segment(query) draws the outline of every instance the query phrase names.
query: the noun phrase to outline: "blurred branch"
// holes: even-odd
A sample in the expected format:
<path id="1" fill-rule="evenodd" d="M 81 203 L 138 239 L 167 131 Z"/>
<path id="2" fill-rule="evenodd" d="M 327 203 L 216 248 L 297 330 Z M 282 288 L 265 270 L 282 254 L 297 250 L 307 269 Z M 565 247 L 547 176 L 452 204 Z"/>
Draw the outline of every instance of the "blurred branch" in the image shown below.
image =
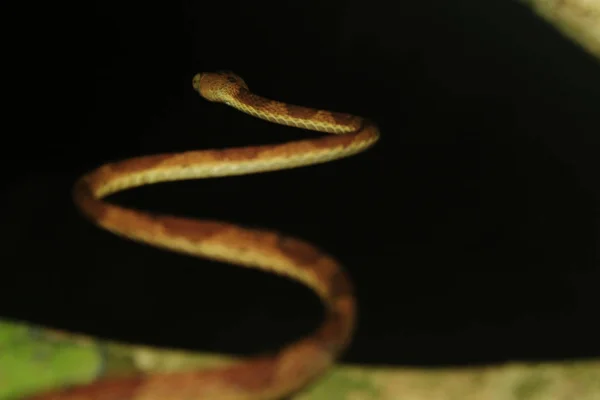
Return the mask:
<path id="1" fill-rule="evenodd" d="M 485 366 L 434 368 L 412 368 L 397 366 L 337 365 L 321 379 L 293 400 L 394 400 L 400 399 L 425 400 L 486 400 L 490 399 L 515 400 L 596 400 L 600 398 L 600 360 L 569 360 L 571 361 L 530 363 L 514 362 Z M 101 340 L 85 336 L 44 329 L 18 322 L 0 319 L 0 400 L 18 400 L 28 395 L 69 385 L 90 383 L 100 377 L 132 376 L 139 377 L 149 374 L 182 371 L 226 365 L 236 360 L 222 355 L 193 353 L 180 350 L 160 349 Z"/>
<path id="2" fill-rule="evenodd" d="M 600 0 L 518 0 L 526 4 L 545 20 L 549 22 L 565 35 L 578 44 L 588 52 L 600 60 Z"/>

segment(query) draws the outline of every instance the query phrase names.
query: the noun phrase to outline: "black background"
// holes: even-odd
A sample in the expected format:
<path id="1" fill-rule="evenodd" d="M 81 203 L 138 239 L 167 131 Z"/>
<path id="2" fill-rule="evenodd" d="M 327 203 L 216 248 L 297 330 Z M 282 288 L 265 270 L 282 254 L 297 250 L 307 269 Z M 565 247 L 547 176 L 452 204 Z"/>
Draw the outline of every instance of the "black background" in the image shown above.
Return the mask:
<path id="1" fill-rule="evenodd" d="M 7 115 L 3 148 L 2 279 L 0 286 L 0 315 L 130 341 L 203 350 L 247 354 L 269 350 L 311 331 L 321 319 L 321 305 L 306 288 L 282 278 L 169 253 L 128 242 L 99 230 L 78 215 L 70 199 L 70 186 L 79 175 L 105 162 L 146 154 L 280 142 L 318 135 L 257 120 L 222 105 L 205 102 L 191 88 L 194 73 L 229 68 L 243 77 L 255 93 L 293 103 L 367 116 L 379 123 L 383 138 L 371 151 L 325 165 L 258 175 L 158 185 L 111 196 L 111 201 L 152 211 L 232 222 L 277 230 L 308 240 L 341 260 L 354 280 L 360 307 L 360 326 L 344 362 L 404 365 L 436 365 L 599 356 L 597 317 L 599 301 L 598 108 L 600 101 L 600 64 L 524 8 L 514 2 L 465 0 L 393 4 L 387 1 L 315 2 L 122 2 L 110 0 L 97 3 L 26 5 L 19 12 L 20 29 L 12 30 L 5 61 L 16 73 L 5 75 L 5 86 L 17 87 L 11 100 L 22 112 Z"/>

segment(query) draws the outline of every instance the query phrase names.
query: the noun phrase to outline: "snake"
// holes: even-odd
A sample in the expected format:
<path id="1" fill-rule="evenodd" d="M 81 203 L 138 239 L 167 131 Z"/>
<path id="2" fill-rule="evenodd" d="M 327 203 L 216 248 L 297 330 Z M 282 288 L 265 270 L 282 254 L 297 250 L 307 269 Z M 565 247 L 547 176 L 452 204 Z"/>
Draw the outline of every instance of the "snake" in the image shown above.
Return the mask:
<path id="1" fill-rule="evenodd" d="M 28 398 L 31 400 L 274 400 L 288 397 L 302 391 L 324 374 L 350 345 L 356 326 L 357 307 L 352 281 L 338 261 L 308 242 L 273 231 L 250 228 L 214 220 L 201 220 L 149 213 L 108 202 L 104 198 L 119 191 L 161 182 L 251 174 L 292 168 L 328 162 L 356 154 L 373 146 L 380 137 L 378 126 L 369 119 L 354 115 L 289 104 L 263 97 L 251 92 L 243 79 L 229 70 L 195 74 L 192 87 L 206 100 L 227 105 L 252 116 L 274 123 L 328 134 L 319 137 L 276 144 L 190 151 L 137 157 L 105 164 L 80 177 L 73 186 L 73 201 L 83 216 L 97 226 L 124 238 L 166 250 L 281 275 L 305 285 L 319 297 L 325 309 L 323 321 L 314 332 L 271 353 L 253 356 L 232 365 L 187 371 L 163 372 L 139 376 L 100 378 L 93 382 L 58 388 Z"/>

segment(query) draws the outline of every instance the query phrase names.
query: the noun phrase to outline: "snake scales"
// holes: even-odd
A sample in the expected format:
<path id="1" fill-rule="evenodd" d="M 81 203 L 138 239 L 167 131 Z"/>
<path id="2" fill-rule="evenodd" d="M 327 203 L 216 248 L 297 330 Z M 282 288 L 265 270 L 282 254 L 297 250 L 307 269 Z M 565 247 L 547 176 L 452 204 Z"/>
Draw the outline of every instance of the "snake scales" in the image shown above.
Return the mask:
<path id="1" fill-rule="evenodd" d="M 355 325 L 355 302 L 351 283 L 337 262 L 308 243 L 272 232 L 244 228 L 222 222 L 193 220 L 170 216 L 154 215 L 121 207 L 101 200 L 107 195 L 126 189 L 159 182 L 237 175 L 284 169 L 325 162 L 352 155 L 367 149 L 377 141 L 379 134 L 375 124 L 361 117 L 291 105 L 261 97 L 252 93 L 241 78 L 230 72 L 196 74 L 193 80 L 193 87 L 207 100 L 224 103 L 243 112 L 270 122 L 334 134 L 320 138 L 273 145 L 198 151 L 140 157 L 104 165 L 80 178 L 75 184 L 73 192 L 75 204 L 86 217 L 99 226 L 120 236 L 173 251 L 282 274 L 304 283 L 320 297 L 327 310 L 324 322 L 313 334 L 282 349 L 273 355 L 258 356 L 236 365 L 215 369 L 159 374 L 140 377 L 101 379 L 90 384 L 66 388 L 34 396 L 31 400 L 265 400 L 278 399 L 300 390 L 324 372 L 349 343 Z"/>

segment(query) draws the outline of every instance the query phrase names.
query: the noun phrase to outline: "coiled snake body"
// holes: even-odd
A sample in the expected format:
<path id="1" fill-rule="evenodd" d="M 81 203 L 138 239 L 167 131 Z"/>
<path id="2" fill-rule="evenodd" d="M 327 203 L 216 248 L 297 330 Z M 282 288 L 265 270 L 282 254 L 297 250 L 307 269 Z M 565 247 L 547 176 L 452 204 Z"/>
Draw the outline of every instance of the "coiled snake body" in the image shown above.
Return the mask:
<path id="1" fill-rule="evenodd" d="M 102 200 L 106 195 L 130 188 L 160 182 L 247 174 L 295 167 L 325 162 L 355 154 L 373 145 L 379 137 L 378 128 L 368 120 L 355 116 L 291 105 L 263 98 L 250 92 L 243 79 L 230 72 L 196 74 L 192 85 L 207 100 L 225 103 L 245 113 L 276 123 L 334 134 L 325 137 L 282 144 L 147 156 L 104 165 L 79 179 L 74 187 L 74 201 L 83 214 L 100 227 L 127 238 L 173 251 L 282 274 L 304 283 L 319 295 L 327 309 L 325 320 L 315 333 L 282 349 L 274 355 L 259 356 L 235 365 L 217 369 L 158 374 L 141 377 L 113 378 L 42 394 L 31 398 L 38 400 L 263 400 L 279 399 L 303 388 L 324 372 L 349 343 L 355 325 L 355 302 L 350 281 L 336 261 L 305 242 L 272 232 L 249 229 L 221 222 L 193 220 L 170 216 L 159 216 L 117 206 Z"/>

